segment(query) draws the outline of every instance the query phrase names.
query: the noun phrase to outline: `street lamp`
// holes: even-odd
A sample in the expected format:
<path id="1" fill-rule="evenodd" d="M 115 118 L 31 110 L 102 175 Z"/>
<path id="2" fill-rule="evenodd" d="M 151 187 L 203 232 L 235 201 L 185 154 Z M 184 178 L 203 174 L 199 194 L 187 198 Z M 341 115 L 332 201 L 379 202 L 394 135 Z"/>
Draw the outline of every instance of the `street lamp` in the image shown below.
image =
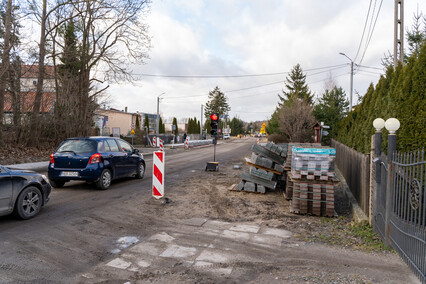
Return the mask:
<path id="1" fill-rule="evenodd" d="M 391 161 L 393 156 L 396 151 L 396 136 L 395 132 L 400 128 L 400 121 L 395 118 L 390 118 L 386 120 L 385 124 L 385 128 L 389 131 L 388 140 L 388 159 L 389 163 Z"/>
<path id="2" fill-rule="evenodd" d="M 157 110 L 156 125 L 156 134 L 159 135 L 159 108 L 160 96 L 161 96 L 166 93 L 165 92 L 161 93 L 161 94 L 157 96 Z"/>
<path id="3" fill-rule="evenodd" d="M 380 132 L 385 126 L 385 121 L 381 118 L 377 118 L 373 121 L 373 125 L 376 130 L 376 132 Z"/>
<path id="4" fill-rule="evenodd" d="M 352 109 L 352 103 L 353 87 L 353 66 L 354 64 L 352 60 L 345 54 L 341 52 L 339 54 L 344 56 L 350 60 L 351 64 L 351 71 L 350 88 L 350 107 L 349 111 L 353 110 Z"/>
<path id="5" fill-rule="evenodd" d="M 384 127 L 388 130 L 391 135 L 395 135 L 395 133 L 400 127 L 400 123 L 398 119 L 394 118 L 388 118 L 390 119 L 386 120 Z"/>

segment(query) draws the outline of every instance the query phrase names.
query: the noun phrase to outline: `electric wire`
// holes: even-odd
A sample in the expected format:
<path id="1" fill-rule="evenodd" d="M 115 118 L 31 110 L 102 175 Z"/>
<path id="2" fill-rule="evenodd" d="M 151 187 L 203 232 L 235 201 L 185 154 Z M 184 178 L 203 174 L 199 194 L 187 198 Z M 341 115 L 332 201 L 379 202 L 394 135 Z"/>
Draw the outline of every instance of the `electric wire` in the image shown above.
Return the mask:
<path id="1" fill-rule="evenodd" d="M 133 76 L 152 77 L 168 78 L 199 79 L 225 78 L 238 78 L 255 77 L 270 76 L 285 75 L 290 73 L 290 71 L 282 71 L 284 72 L 266 73 L 253 74 L 239 75 L 184 75 L 164 74 L 160 74 L 138 73 L 134 73 L 130 74 Z M 345 65 L 346 64 L 341 64 L 337 65 L 328 66 L 313 68 L 304 70 L 304 72 L 317 71 L 317 70 L 328 69 Z"/>
<path id="2" fill-rule="evenodd" d="M 378 18 L 380 13 L 383 1 L 384 0 L 381 0 L 377 13 L 376 17 L 374 21 L 374 24 L 368 39 L 366 43 L 366 45 L 362 56 L 361 59 L 358 64 L 361 64 L 365 55 L 371 40 L 372 36 L 374 32 L 377 21 Z"/>
<path id="3" fill-rule="evenodd" d="M 365 21 L 363 30 L 362 35 L 358 48 L 357 52 L 354 59 L 355 62 L 359 54 L 361 48 L 365 33 L 366 28 L 368 21 L 368 17 L 369 19 L 370 12 L 372 1 L 373 0 L 370 0 L 370 2 L 367 14 Z"/>

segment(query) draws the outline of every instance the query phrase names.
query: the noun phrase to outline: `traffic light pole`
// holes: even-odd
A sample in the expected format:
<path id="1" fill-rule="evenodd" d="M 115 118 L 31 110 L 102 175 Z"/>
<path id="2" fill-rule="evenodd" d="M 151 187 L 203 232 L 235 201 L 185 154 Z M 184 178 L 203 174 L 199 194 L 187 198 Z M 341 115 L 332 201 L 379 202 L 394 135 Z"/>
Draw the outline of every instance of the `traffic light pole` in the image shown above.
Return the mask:
<path id="1" fill-rule="evenodd" d="M 212 113 L 210 116 L 210 123 L 211 129 L 210 133 L 213 138 L 214 150 L 214 161 L 212 162 L 208 162 L 206 167 L 206 171 L 218 171 L 218 163 L 217 163 L 215 158 L 216 154 L 216 148 L 218 132 L 218 121 L 219 115 L 216 113 Z"/>
<path id="2" fill-rule="evenodd" d="M 217 162 L 215 161 L 216 149 L 217 139 L 218 138 L 214 137 L 214 142 L 213 140 L 214 146 L 214 162 Z"/>

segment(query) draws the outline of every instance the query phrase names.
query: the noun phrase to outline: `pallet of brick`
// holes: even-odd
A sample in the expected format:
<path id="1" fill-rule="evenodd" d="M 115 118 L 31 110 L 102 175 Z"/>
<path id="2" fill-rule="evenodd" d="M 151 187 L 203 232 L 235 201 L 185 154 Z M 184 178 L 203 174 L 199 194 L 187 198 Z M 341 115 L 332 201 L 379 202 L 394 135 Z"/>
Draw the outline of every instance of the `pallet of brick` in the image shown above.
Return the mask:
<path id="1" fill-rule="evenodd" d="M 336 152 L 334 148 L 305 148 L 293 146 L 292 153 L 292 160 L 291 169 L 292 177 L 297 179 L 318 180 L 329 180 L 335 177 L 334 163 Z"/>
<path id="2" fill-rule="evenodd" d="M 323 148 L 320 143 L 289 143 L 288 146 L 287 157 L 286 161 L 284 165 L 284 170 L 289 171 L 291 170 L 292 161 L 293 147 L 302 148 Z"/>
<path id="3" fill-rule="evenodd" d="M 291 212 L 299 214 L 309 214 L 317 216 L 326 216 L 330 217 L 334 216 L 334 195 L 336 180 L 330 181 L 313 181 L 292 179 L 293 193 L 293 197 L 291 201 Z"/>

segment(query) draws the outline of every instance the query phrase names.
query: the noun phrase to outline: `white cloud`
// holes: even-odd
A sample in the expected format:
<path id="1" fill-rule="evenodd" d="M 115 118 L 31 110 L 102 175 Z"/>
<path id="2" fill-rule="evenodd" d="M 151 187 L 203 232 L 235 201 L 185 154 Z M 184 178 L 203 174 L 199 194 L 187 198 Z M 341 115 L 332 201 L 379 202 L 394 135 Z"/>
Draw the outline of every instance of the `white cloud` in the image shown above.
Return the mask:
<path id="1" fill-rule="evenodd" d="M 323 90 L 324 82 L 330 73 L 349 95 L 349 60 L 338 54 L 343 52 L 353 59 L 358 48 L 368 8 L 369 1 L 343 1 L 339 0 L 319 1 L 314 0 L 286 1 L 275 0 L 263 1 L 226 0 L 208 1 L 178 1 L 154 1 L 151 14 L 148 18 L 153 46 L 147 64 L 133 68 L 135 74 L 206 75 L 238 75 L 290 71 L 292 67 L 298 63 L 306 70 L 320 67 L 347 64 L 342 68 L 330 71 L 322 70 L 308 72 L 308 82 L 311 89 L 318 94 Z M 224 91 L 239 89 L 285 80 L 285 75 L 266 77 L 196 79 L 144 77 L 133 86 L 126 84 L 112 86 L 109 90 L 117 108 L 128 106 L 130 111 L 156 112 L 157 96 L 165 91 L 159 107 L 163 117 L 199 117 L 201 105 L 207 101 L 208 92 L 217 85 Z M 275 109 L 278 99 L 277 95 L 284 86 L 282 83 L 243 91 L 227 93 L 231 107 L 231 117 L 236 115 L 247 121 L 267 118 Z M 379 67 L 384 53 L 393 48 L 393 1 L 383 1 L 380 14 L 370 44 L 361 65 Z M 360 72 L 354 76 L 354 89 L 364 94 L 370 82 L 376 83 L 379 75 Z M 426 12 L 426 1 L 405 2 L 405 26 L 410 27 L 413 14 L 419 4 L 419 10 Z"/>

